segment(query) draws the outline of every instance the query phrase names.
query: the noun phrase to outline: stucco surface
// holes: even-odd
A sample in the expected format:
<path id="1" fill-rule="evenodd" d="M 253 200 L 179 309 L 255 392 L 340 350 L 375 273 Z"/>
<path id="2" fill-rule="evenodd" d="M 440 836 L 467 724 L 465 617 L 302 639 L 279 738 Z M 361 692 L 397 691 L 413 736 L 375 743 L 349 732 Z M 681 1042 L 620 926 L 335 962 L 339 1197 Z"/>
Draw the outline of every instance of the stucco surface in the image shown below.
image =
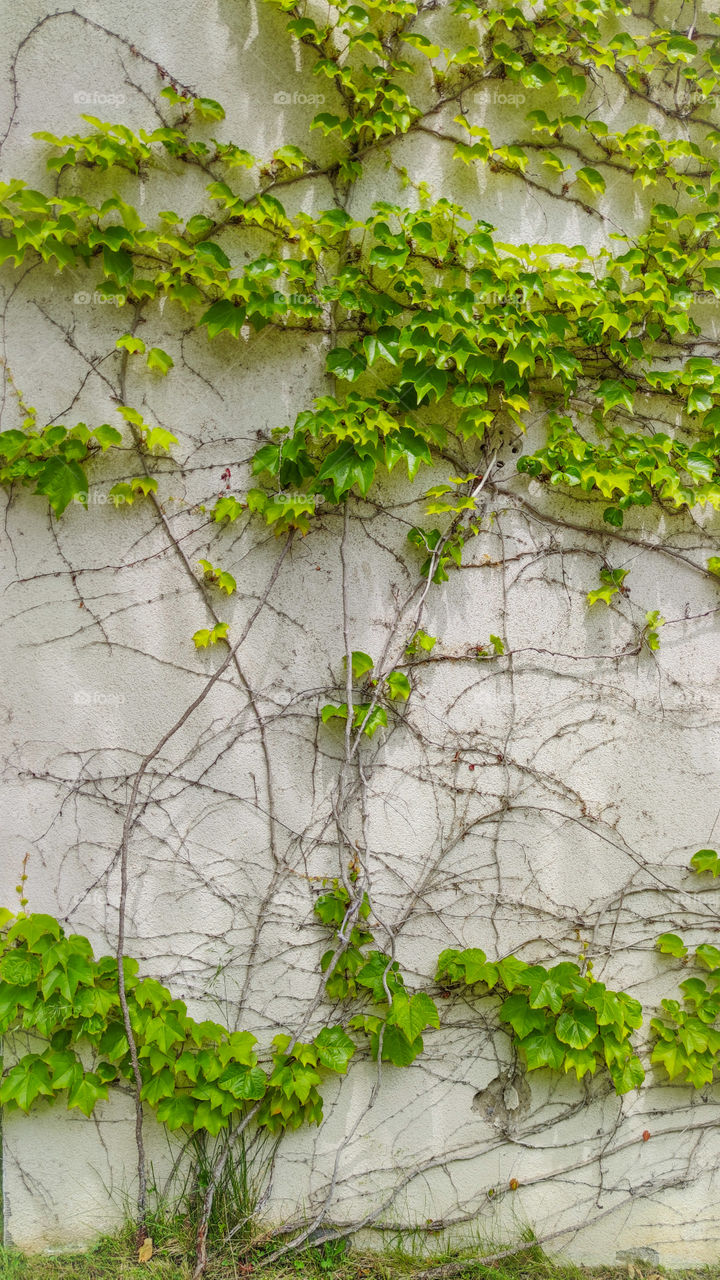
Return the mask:
<path id="1" fill-rule="evenodd" d="M 461 570 L 430 595 L 424 626 L 457 662 L 426 666 L 408 707 L 368 748 L 372 898 L 411 982 L 427 986 L 441 948 L 465 945 L 546 962 L 573 957 L 588 938 L 599 979 L 637 995 L 649 1010 L 675 990 L 676 972 L 653 951 L 657 933 L 674 928 L 689 942 L 714 941 L 713 892 L 686 871 L 689 854 L 713 843 L 720 805 L 717 589 L 694 569 L 711 555 L 718 516 L 635 516 L 614 533 L 590 509 L 517 476 L 509 447 L 483 498 L 491 521 Z M 326 1086 L 324 1124 L 283 1140 L 261 1210 L 277 1221 L 311 1214 L 324 1198 L 341 1152 L 328 1222 L 383 1223 L 373 1242 L 432 1219 L 460 1239 L 512 1241 L 529 1224 L 549 1248 L 583 1261 L 611 1262 L 635 1250 L 668 1267 L 718 1260 L 718 1091 L 670 1087 L 650 1071 L 644 1089 L 618 1099 L 605 1078 L 581 1083 L 537 1072 L 520 1080 L 492 998 L 450 1003 L 413 1068 L 385 1067 L 379 1096 L 368 1110 L 377 1068 L 357 1061 L 346 1080 Z M 296 542 L 239 656 L 252 703 L 236 677 L 224 677 L 152 767 L 132 843 L 128 949 L 191 1006 L 257 1032 L 262 1044 L 298 1019 L 315 995 L 319 958 L 328 943 L 311 915 L 321 878 L 339 872 L 328 802 L 342 752 L 341 735 L 318 729 L 317 712 L 342 683 L 342 515 L 328 510 L 321 529 Z M 59 915 L 103 953 L 114 947 L 117 924 L 117 856 L 129 775 L 202 686 L 218 657 L 192 649 L 191 635 L 209 622 L 195 585 L 150 506 L 115 511 L 105 499 L 112 482 L 132 473 L 123 458 L 96 463 L 88 505 L 52 521 L 42 499 L 3 494 L 0 666 L 3 736 L 0 899 L 10 905 L 25 852 L 31 908 Z M 148 58 L 227 109 L 222 135 L 260 155 L 303 135 L 319 85 L 254 0 L 77 2 L 92 26 L 37 1 L 0 5 L 2 173 L 47 182 L 33 130 L 73 131 L 82 111 L 149 127 L 158 80 Z M 240 493 L 258 436 L 291 420 L 321 386 L 325 352 L 312 335 L 207 340 L 154 304 L 142 336 L 172 352 L 176 367 L 165 381 L 130 383 L 130 395 L 180 438 L 174 461 L 157 466 L 166 520 L 192 563 L 218 544 L 195 505 L 212 501 L 227 465 Z M 3 1118 L 5 1237 L 27 1249 L 70 1248 L 122 1220 L 132 1199 L 135 1162 L 131 1099 L 116 1094 L 89 1119 L 49 1108 Z M 47 272 L 4 292 L 4 353 L 16 381 L 43 419 L 71 408 L 78 421 L 108 421 L 108 388 L 88 371 L 125 329 L 122 313 L 94 297 L 93 279 Z M 418 574 L 404 535 L 422 508 L 399 477 L 354 522 L 346 586 L 353 648 L 379 653 L 397 600 Z M 505 237 L 600 244 L 605 229 L 561 202 L 532 199 L 508 179 L 488 189 L 469 173 L 462 199 Z M 238 634 L 265 590 L 280 550 L 275 539 L 242 526 L 221 534 L 221 562 L 239 582 L 223 613 Z M 118 188 L 146 209 L 200 207 L 203 184 L 167 174 L 150 184 L 125 174 Z M 630 596 L 611 609 L 587 610 L 583 600 L 605 562 L 632 569 Z M 442 195 L 448 156 L 414 139 L 403 161 Z M 667 619 L 660 650 L 619 657 L 653 608 Z M 148 1147 L 159 1184 L 174 1155 L 164 1134 L 147 1119 Z M 489 665 L 466 660 L 491 632 L 502 636 L 513 658 Z M 388 192 L 380 162 L 366 172 L 357 208 Z M 512 132 L 511 105 L 491 98 L 477 112 Z M 631 193 L 615 192 L 627 229 L 640 214 Z M 320 184 L 300 197 L 308 209 L 328 202 Z"/>

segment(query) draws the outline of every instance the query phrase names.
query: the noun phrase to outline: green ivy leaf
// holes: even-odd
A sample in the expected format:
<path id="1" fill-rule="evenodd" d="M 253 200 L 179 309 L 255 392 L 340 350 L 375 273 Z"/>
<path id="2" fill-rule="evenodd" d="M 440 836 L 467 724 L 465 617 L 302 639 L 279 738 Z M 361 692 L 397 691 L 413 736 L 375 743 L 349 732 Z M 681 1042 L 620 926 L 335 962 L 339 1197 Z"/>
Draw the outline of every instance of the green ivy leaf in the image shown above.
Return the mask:
<path id="1" fill-rule="evenodd" d="M 127 251 L 120 249 L 116 251 L 106 245 L 103 250 L 103 267 L 105 275 L 110 279 L 114 279 L 119 286 L 127 286 L 132 280 L 134 272 L 132 259 Z"/>
<path id="2" fill-rule="evenodd" d="M 59 923 L 55 918 L 45 914 L 37 913 L 32 913 L 26 916 L 21 915 L 17 918 L 8 935 L 8 940 L 12 942 L 23 938 L 27 943 L 30 950 L 39 950 L 44 953 L 48 945 L 48 939 L 55 942 L 61 938 L 62 932 Z M 11 913 L 7 913 L 6 919 L 10 920 L 14 918 Z"/>
<path id="3" fill-rule="evenodd" d="M 220 1109 L 214 1109 L 208 1101 L 200 1101 L 195 1104 L 192 1127 L 195 1132 L 204 1129 L 215 1138 L 227 1125 L 227 1120 Z"/>
<path id="4" fill-rule="evenodd" d="M 116 1062 L 121 1059 L 130 1051 L 124 1027 L 120 1022 L 110 1022 L 103 1032 L 99 1042 L 99 1051 L 105 1056 Z"/>
<path id="5" fill-rule="evenodd" d="M 107 424 L 103 424 L 93 429 L 92 435 L 100 445 L 103 451 L 114 445 L 122 445 L 122 433 L 115 428 Z"/>
<path id="6" fill-rule="evenodd" d="M 709 872 L 715 877 L 720 875 L 720 858 L 716 851 L 708 849 L 698 850 L 691 858 L 690 863 L 691 867 L 698 873 Z"/>
<path id="7" fill-rule="evenodd" d="M 372 671 L 374 663 L 372 658 L 367 654 L 362 651 L 353 651 L 351 655 L 351 669 L 353 681 L 359 681 L 368 673 Z M 343 665 L 347 667 L 347 659 L 345 655 L 343 658 Z"/>
<path id="8" fill-rule="evenodd" d="M 601 174 L 595 169 L 588 166 L 584 166 L 577 171 L 576 177 L 584 183 L 592 192 L 603 193 L 606 187 L 605 181 Z"/>
<path id="9" fill-rule="evenodd" d="M 218 1079 L 218 1085 L 225 1089 L 238 1101 L 257 1101 L 264 1097 L 267 1085 L 267 1079 L 263 1070 L 258 1066 L 250 1066 L 240 1063 L 231 1063 Z"/>
<path id="10" fill-rule="evenodd" d="M 230 260 L 220 246 L 211 241 L 204 241 L 197 244 L 194 251 L 197 258 L 223 272 L 227 272 L 230 268 Z"/>
<path id="11" fill-rule="evenodd" d="M 215 302 L 203 315 L 197 324 L 207 326 L 209 338 L 213 338 L 224 332 L 229 332 L 235 339 L 239 338 L 247 314 L 243 307 L 227 300 Z"/>
<path id="12" fill-rule="evenodd" d="M 417 33 L 408 32 L 401 35 L 402 40 L 416 49 L 422 52 L 429 60 L 438 57 L 441 51 L 439 46 L 430 41 L 427 36 Z"/>
<path id="13" fill-rule="evenodd" d="M 165 376 L 169 370 L 174 366 L 174 362 L 169 354 L 157 347 L 152 347 L 147 355 L 147 364 L 148 368 L 158 371 L 161 375 Z"/>
<path id="14" fill-rule="evenodd" d="M 332 484 L 333 501 L 337 502 L 356 484 L 363 497 L 368 493 L 376 470 L 376 463 L 372 454 L 359 454 L 353 442 L 345 441 L 334 450 L 326 459 L 316 477 L 316 486 L 322 486 L 326 481 Z"/>
<path id="15" fill-rule="evenodd" d="M 497 962 L 497 968 L 503 985 L 511 992 L 524 981 L 524 974 L 529 966 L 524 962 L 513 956 L 509 956 Z"/>
<path id="16" fill-rule="evenodd" d="M 700 963 L 709 969 L 714 970 L 720 968 L 720 950 L 716 947 L 710 944 L 702 944 L 696 948 L 696 957 Z"/>
<path id="17" fill-rule="evenodd" d="M 415 634 L 405 650 L 405 656 L 409 657 L 414 656 L 420 651 L 431 652 L 437 642 L 437 638 L 429 635 L 424 630 L 420 629 Z"/>
<path id="18" fill-rule="evenodd" d="M 376 1002 L 382 1003 L 387 1000 L 386 987 L 391 997 L 404 986 L 397 962 L 391 961 L 390 957 L 380 951 L 374 951 L 369 954 L 366 964 L 358 971 L 357 978 L 359 984 L 370 989 Z"/>
<path id="19" fill-rule="evenodd" d="M 24 986 L 37 980 L 42 970 L 42 963 L 39 956 L 20 950 L 11 950 L 4 955 L 0 961 L 0 976 L 4 982 L 18 986 Z"/>
<path id="20" fill-rule="evenodd" d="M 424 991 L 409 997 L 404 991 L 397 991 L 393 996 L 390 1014 L 393 1022 L 403 1033 L 411 1044 L 419 1037 L 427 1026 L 439 1027 L 439 1016 L 437 1008 L 433 1000 Z"/>
<path id="21" fill-rule="evenodd" d="M 649 649 L 656 651 L 660 648 L 659 630 L 664 624 L 665 620 L 656 610 L 646 612 L 646 626 L 644 635 L 645 641 Z"/>
<path id="22" fill-rule="evenodd" d="M 543 1031 L 537 1030 L 531 1032 L 519 1041 L 519 1047 L 522 1051 L 526 1059 L 528 1070 L 534 1070 L 546 1067 L 555 1070 L 560 1070 L 565 1057 L 565 1047 L 556 1037 L 552 1030 Z"/>
<path id="23" fill-rule="evenodd" d="M 353 726 L 358 729 L 362 726 L 362 731 L 371 739 L 380 727 L 387 727 L 387 715 L 385 709 L 377 706 L 371 711 L 369 710 L 370 704 L 359 704 L 355 709 L 353 720 Z"/>
<path id="24" fill-rule="evenodd" d="M 226 518 L 232 524 L 245 509 L 244 505 L 231 495 L 225 495 L 219 498 L 214 507 L 212 513 L 213 520 L 219 523 Z"/>
<path id="25" fill-rule="evenodd" d="M 584 95 L 587 87 L 585 77 L 574 73 L 568 66 L 561 66 L 558 71 L 555 77 L 555 82 L 557 86 L 559 96 L 572 96 L 579 102 Z"/>
<path id="26" fill-rule="evenodd" d="M 392 671 L 388 676 L 385 681 L 388 691 L 388 697 L 393 700 L 407 700 L 412 691 L 410 683 L 407 677 L 403 673 L 396 671 Z"/>
<path id="27" fill-rule="evenodd" d="M 177 1095 L 161 1100 L 157 1108 L 157 1119 L 172 1132 L 182 1127 L 188 1127 L 192 1126 L 195 1115 L 196 1104 L 188 1095 Z"/>
<path id="28" fill-rule="evenodd" d="M 369 368 L 381 359 L 394 366 L 398 363 L 398 344 L 399 330 L 384 326 L 378 329 L 376 333 L 366 335 L 363 340 L 363 347 Z"/>
<path id="29" fill-rule="evenodd" d="M 584 996 L 584 1002 L 594 1011 L 596 1021 L 599 1027 L 614 1025 L 621 1029 L 625 1021 L 623 1005 L 615 992 L 610 991 L 601 983 L 592 983 Z"/>
<path id="30" fill-rule="evenodd" d="M 156 448 L 161 450 L 168 451 L 171 445 L 177 442 L 177 437 L 171 432 L 163 428 L 158 427 L 154 427 L 146 430 L 144 438 L 144 442 L 147 449 L 151 451 Z"/>
<path id="31" fill-rule="evenodd" d="M 132 354 L 145 352 L 145 345 L 142 340 L 129 334 L 125 334 L 116 340 L 116 347 L 127 351 Z"/>
<path id="32" fill-rule="evenodd" d="M 616 1093 L 623 1094 L 641 1086 L 645 1078 L 645 1072 L 641 1062 L 637 1056 L 632 1055 L 621 1068 L 614 1067 L 610 1068 L 612 1078 Z"/>
<path id="33" fill-rule="evenodd" d="M 677 958 L 684 958 L 688 953 L 688 949 L 682 941 L 676 934 L 670 933 L 663 933 L 656 941 L 656 946 L 661 953 L 671 955 Z"/>
<path id="34" fill-rule="evenodd" d="M 130 488 L 133 495 L 140 493 L 146 497 L 151 493 L 156 493 L 158 488 L 158 482 L 154 477 L 148 476 L 134 477 L 130 482 Z"/>
<path id="35" fill-rule="evenodd" d="M 406 462 L 409 479 L 413 481 L 421 465 L 430 465 L 432 461 L 431 451 L 427 442 L 407 427 L 403 427 L 385 437 L 385 465 L 390 472 L 398 462 L 402 460 Z"/>
<path id="36" fill-rule="evenodd" d="M 324 1027 L 315 1038 L 313 1042 L 317 1050 L 318 1062 L 328 1069 L 340 1074 L 344 1074 L 355 1051 L 355 1044 L 340 1026 Z"/>
<path id="37" fill-rule="evenodd" d="M 633 388 L 627 384 L 614 379 L 608 379 L 601 382 L 598 387 L 596 393 L 603 401 L 605 413 L 618 406 L 624 407 L 629 413 L 633 413 L 634 395 Z"/>
<path id="38" fill-rule="evenodd" d="M 366 363 L 364 358 L 344 348 L 336 348 L 328 354 L 326 365 L 328 372 L 350 382 L 355 381 L 366 368 Z"/>
<path id="39" fill-rule="evenodd" d="M 542 966 L 527 967 L 523 976 L 523 985 L 527 985 L 529 990 L 529 1002 L 532 1008 L 547 1008 L 557 1014 L 562 1007 L 564 997 L 569 989 L 568 985 Z M 585 1047 L 580 1045 L 575 1047 Z"/>
<path id="40" fill-rule="evenodd" d="M 625 577 L 630 571 L 620 568 L 609 570 L 605 569 L 601 570 L 600 575 L 601 581 L 604 585 L 599 588 L 590 591 L 587 596 L 587 601 L 589 606 L 601 601 L 608 605 L 611 603 L 613 596 L 622 590 Z"/>
<path id="41" fill-rule="evenodd" d="M 39 1054 L 26 1054 L 15 1066 L 11 1067 L 0 1086 L 0 1105 L 14 1105 L 27 1113 L 35 1100 L 40 1096 L 52 1097 L 54 1092 L 51 1081 L 49 1067 Z"/>
<path id="42" fill-rule="evenodd" d="M 448 380 L 448 374 L 443 370 L 436 368 L 423 366 L 412 380 L 419 403 L 426 395 L 430 399 L 438 400 L 442 398 L 447 388 Z"/>
<path id="43" fill-rule="evenodd" d="M 534 1031 L 540 1031 L 546 1033 L 552 1029 L 552 1023 L 547 1014 L 540 1009 L 531 1008 L 525 995 L 518 993 L 507 997 L 501 1006 L 499 1014 L 500 1021 L 510 1023 L 517 1037 L 521 1040 Z"/>
<path id="44" fill-rule="evenodd" d="M 347 720 L 347 704 L 327 704 L 321 708 L 321 719 L 322 723 L 326 724 L 334 718 L 339 718 L 343 720 Z"/>
<path id="45" fill-rule="evenodd" d="M 148 1102 L 151 1106 L 156 1107 L 160 1100 L 173 1095 L 176 1089 L 174 1073 L 169 1067 L 165 1066 L 159 1071 L 154 1072 L 142 1087 L 141 1097 Z"/>
<path id="46" fill-rule="evenodd" d="M 651 1063 L 660 1063 L 665 1069 L 670 1080 L 674 1079 L 686 1069 L 689 1064 L 688 1056 L 680 1043 L 676 1041 L 659 1040 L 652 1050 L 651 1057 Z"/>
<path id="47" fill-rule="evenodd" d="M 302 171 L 309 162 L 307 157 L 297 146 L 291 145 L 285 145 L 273 152 L 273 160 L 285 167 L 289 169 L 295 169 Z"/>
<path id="48" fill-rule="evenodd" d="M 71 1051 L 59 1051 L 49 1050 L 43 1056 L 52 1072 L 52 1085 L 55 1092 L 65 1089 L 72 1089 L 83 1076 L 83 1065 L 75 1053 Z"/>
<path id="49" fill-rule="evenodd" d="M 666 51 L 669 62 L 674 62 L 678 61 L 689 62 L 697 55 L 698 49 L 694 41 L 684 36 L 678 35 L 674 35 L 666 42 Z"/>
<path id="50" fill-rule="evenodd" d="M 225 112 L 221 104 L 212 99 L 204 97 L 198 97 L 193 100 L 193 106 L 196 112 L 202 119 L 214 121 L 225 119 Z"/>
<path id="51" fill-rule="evenodd" d="M 398 1027 L 391 1023 L 384 1026 L 382 1038 L 382 1059 L 400 1067 L 408 1067 L 423 1050 L 424 1046 L 422 1036 L 411 1042 Z M 371 1035 L 371 1049 L 373 1057 L 377 1057 L 380 1041 L 380 1032 Z"/>
<path id="52" fill-rule="evenodd" d="M 87 506 L 88 482 L 86 474 L 76 461 L 67 461 L 55 456 L 46 462 L 36 477 L 36 493 L 45 495 L 56 515 L 60 517 L 71 501 L 76 500 L 83 505 Z"/>
<path id="53" fill-rule="evenodd" d="M 597 1034 L 597 1023 L 593 1012 L 576 1003 L 571 1008 L 558 1016 L 555 1026 L 555 1032 L 559 1040 L 575 1049 L 584 1049 L 590 1044 Z"/>

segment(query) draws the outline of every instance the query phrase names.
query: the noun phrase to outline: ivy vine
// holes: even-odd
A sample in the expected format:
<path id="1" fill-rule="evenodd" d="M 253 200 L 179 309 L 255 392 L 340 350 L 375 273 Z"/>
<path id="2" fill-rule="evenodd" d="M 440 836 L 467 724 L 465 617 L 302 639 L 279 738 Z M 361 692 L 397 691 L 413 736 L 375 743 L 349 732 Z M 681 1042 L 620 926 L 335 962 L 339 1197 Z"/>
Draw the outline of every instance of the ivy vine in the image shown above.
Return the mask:
<path id="1" fill-rule="evenodd" d="M 110 390 L 105 423 L 42 421 L 7 368 L 19 424 L 0 433 L 0 482 L 38 494 L 59 520 L 73 503 L 87 508 L 90 486 L 115 456 L 125 475 L 108 490 L 118 521 L 143 502 L 164 519 L 159 482 L 179 440 L 144 404 L 129 404 L 128 379 L 171 379 L 180 360 L 170 324 L 165 346 L 148 346 L 139 333 L 155 299 L 226 352 L 260 332 L 314 335 L 326 343 L 325 392 L 262 438 L 235 493 L 228 467 L 217 500 L 200 509 L 218 540 L 217 553 L 186 567 L 199 578 L 210 615 L 186 642 L 223 655 L 213 681 L 236 657 L 239 640 L 216 610 L 239 586 L 223 559 L 226 529 L 269 529 L 288 546 L 339 513 L 345 533 L 355 503 L 381 503 L 388 482 L 423 488 L 424 520 L 403 527 L 419 580 L 399 631 L 378 658 L 347 644 L 335 701 L 318 705 L 319 732 L 345 736 L 335 806 L 342 875 L 315 903 L 315 915 L 334 937 L 321 961 L 323 1001 L 338 1002 L 343 1016 L 306 1039 L 279 1034 L 262 1064 L 252 1035 L 190 1018 L 185 1005 L 124 955 L 122 922 L 118 957 L 94 958 L 87 938 L 65 933 L 53 916 L 3 913 L 0 946 L 0 1033 L 38 1033 L 49 1047 L 20 1056 L 3 1074 L 0 1103 L 24 1109 L 58 1095 L 87 1115 L 115 1082 L 126 1081 L 167 1128 L 235 1135 L 251 1120 L 274 1133 L 322 1118 L 322 1073 L 345 1074 L 360 1035 L 378 1063 L 409 1066 L 441 1019 L 430 991 L 410 992 L 394 954 L 375 947 L 369 877 L 339 815 L 359 794 L 350 777 L 370 739 L 401 719 L 437 643 L 421 626 L 427 593 L 463 566 L 467 547 L 492 524 L 483 497 L 511 450 L 519 474 L 572 500 L 589 528 L 597 514 L 615 531 L 635 509 L 653 507 L 670 517 L 700 507 L 720 508 L 720 365 L 700 318 L 720 295 L 719 131 L 709 116 L 720 86 L 719 16 L 710 13 L 681 33 L 617 0 L 549 0 L 537 11 L 467 0 L 374 0 L 316 8 L 306 0 L 267 0 L 324 92 L 309 132 L 260 157 L 223 136 L 224 107 L 164 75 L 152 130 L 87 115 L 77 134 L 35 134 L 48 152 L 49 191 L 12 179 L 0 186 L 0 261 L 24 280 L 34 268 L 77 273 L 112 309 L 111 363 L 122 391 Z M 530 964 L 512 955 L 492 961 L 478 948 L 443 950 L 435 977 L 439 990 L 475 988 L 499 1001 L 498 1014 L 527 1066 L 585 1075 L 606 1070 L 619 1095 L 640 1086 L 645 1074 L 631 1036 L 643 1023 L 640 1002 L 593 979 L 591 961 Z M 606 245 L 511 242 L 448 195 L 439 198 L 401 164 L 394 145 L 413 135 L 441 148 L 458 177 L 497 178 L 579 210 L 602 230 Z M 652 1064 L 700 1089 L 715 1078 L 720 1050 L 720 951 L 701 943 L 694 959 L 707 972 L 682 981 L 683 1003 L 668 998 L 652 1022 Z M 150 217 L 116 191 L 127 173 L 147 180 L 168 167 L 184 201 L 183 174 L 199 171 L 206 189 L 200 206 Z M 521 114 L 512 142 L 495 140 L 472 105 L 490 88 L 520 106 L 526 90 L 542 90 L 555 105 Z M 350 197 L 370 160 L 384 160 L 400 193 L 358 216 Z M 605 563 L 586 603 L 613 608 L 628 597 L 627 568 Z M 644 224 L 629 233 L 618 226 L 609 195 L 651 191 Z M 635 652 L 657 650 L 665 617 L 643 605 Z M 310 213 L 295 210 L 297 191 L 321 178 L 330 184 L 333 202 Z M 660 123 L 618 127 L 605 107 L 620 96 L 640 115 L 652 107 Z M 473 655 L 490 663 L 509 656 L 503 636 L 492 633 Z M 468 38 L 449 43 L 437 10 L 445 7 Z M 658 949 L 688 964 L 686 944 L 667 933 Z M 692 862 L 699 874 L 718 874 L 717 855 L 704 849 Z M 136 785 L 120 851 L 125 878 Z M 80 194 L 86 170 L 104 198 Z M 207 1261 L 200 1231 L 197 1274 Z M 720 556 L 701 568 L 717 578 Z"/>

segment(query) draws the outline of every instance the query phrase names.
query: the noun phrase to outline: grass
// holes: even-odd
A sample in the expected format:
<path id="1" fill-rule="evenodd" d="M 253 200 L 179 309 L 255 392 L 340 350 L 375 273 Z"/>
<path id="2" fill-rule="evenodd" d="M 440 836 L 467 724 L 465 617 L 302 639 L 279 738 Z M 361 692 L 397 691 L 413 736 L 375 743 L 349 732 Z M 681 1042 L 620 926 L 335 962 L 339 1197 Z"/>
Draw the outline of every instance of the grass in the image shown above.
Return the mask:
<path id="1" fill-rule="evenodd" d="M 720 1280 L 720 1266 L 666 1272 L 640 1262 L 621 1268 L 586 1268 L 550 1260 L 535 1244 L 491 1267 L 478 1265 L 470 1252 L 422 1258 L 402 1252 L 365 1253 L 347 1250 L 344 1242 L 336 1242 L 289 1256 L 271 1268 L 263 1266 L 261 1249 L 245 1246 L 233 1253 L 231 1244 L 224 1255 L 211 1262 L 206 1280 L 247 1280 L 250 1275 L 259 1280 L 412 1280 L 412 1276 L 434 1265 L 461 1264 L 462 1269 L 455 1272 L 455 1280 L 665 1280 Z M 27 1256 L 0 1248 L 0 1280 L 190 1280 L 191 1270 L 187 1224 L 179 1221 L 154 1223 L 155 1250 L 151 1261 L 139 1265 L 132 1229 L 102 1240 L 93 1249 L 81 1254 Z"/>

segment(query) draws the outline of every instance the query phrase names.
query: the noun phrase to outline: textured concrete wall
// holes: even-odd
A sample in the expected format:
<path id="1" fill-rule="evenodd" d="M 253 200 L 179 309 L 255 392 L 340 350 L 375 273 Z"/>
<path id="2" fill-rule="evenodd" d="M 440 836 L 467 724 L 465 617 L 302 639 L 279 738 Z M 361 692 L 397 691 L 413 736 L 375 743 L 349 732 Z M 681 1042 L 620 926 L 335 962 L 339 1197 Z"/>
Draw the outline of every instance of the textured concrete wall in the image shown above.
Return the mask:
<path id="1" fill-rule="evenodd" d="M 425 624 L 451 662 L 427 665 L 407 708 L 368 748 L 370 861 L 374 902 L 411 980 L 426 987 L 440 949 L 459 944 L 546 962 L 569 957 L 589 938 L 598 977 L 654 1006 L 676 981 L 652 949 L 658 932 L 676 927 L 690 941 L 712 940 L 712 893 L 685 871 L 690 852 L 711 843 L 718 812 L 717 590 L 693 566 L 705 564 L 718 517 L 634 517 L 614 532 L 582 506 L 515 475 L 510 446 L 484 497 L 495 517 L 457 574 L 430 595 Z M 176 367 L 165 381 L 131 380 L 127 397 L 180 437 L 174 461 L 157 465 L 166 525 L 147 503 L 115 512 L 104 500 L 113 481 L 134 474 L 131 457 L 97 462 L 88 505 L 51 520 L 44 502 L 25 493 L 3 496 L 2 569 L 3 794 L 0 899 L 9 903 L 27 850 L 31 908 L 56 913 L 103 952 L 113 949 L 117 926 L 117 855 L 128 776 L 202 686 L 218 656 L 194 651 L 190 637 L 209 617 L 171 535 L 192 563 L 210 552 L 239 582 L 223 613 L 238 635 L 269 582 L 279 544 L 243 523 L 217 535 L 195 508 L 212 500 L 227 465 L 239 493 L 259 434 L 292 420 L 322 384 L 323 345 L 311 335 L 208 341 L 169 309 L 152 306 L 141 334 L 172 353 Z M 263 1207 L 272 1216 L 301 1218 L 322 1203 L 341 1152 L 326 1218 L 341 1223 L 379 1218 L 386 1231 L 433 1220 L 461 1238 L 514 1240 L 525 1226 L 577 1259 L 611 1262 L 633 1251 L 666 1265 L 710 1262 L 718 1257 L 717 1172 L 720 1141 L 718 1091 L 671 1087 L 650 1072 L 644 1088 L 619 1100 L 601 1077 L 581 1084 L 544 1073 L 518 1074 L 492 999 L 451 1002 L 412 1069 L 383 1068 L 380 1096 L 367 1110 L 377 1068 L 358 1061 L 342 1083 L 327 1086 L 325 1123 L 283 1141 Z M 295 545 L 239 656 L 244 681 L 228 674 L 163 752 L 150 773 L 132 843 L 128 950 L 199 1009 L 257 1031 L 263 1043 L 296 1020 L 316 994 L 318 958 L 327 944 L 311 915 L 319 878 L 339 871 L 327 804 L 342 750 L 340 736 L 317 728 L 317 710 L 343 678 L 341 515 L 328 511 L 321 530 Z M 51 14 L 45 0 L 25 0 L 2 7 L 2 173 L 47 183 L 33 130 L 72 131 L 83 111 L 150 127 L 158 82 L 151 60 L 227 108 L 222 134 L 259 155 L 304 136 L 319 84 L 255 0 L 185 0 L 170 10 L 158 1 L 78 0 L 78 14 Z M 117 1094 L 90 1119 L 55 1108 L 5 1117 L 3 1185 L 7 1239 L 27 1248 L 70 1247 L 121 1220 L 134 1191 L 131 1098 Z M 122 313 L 95 298 L 93 278 L 40 272 L 3 286 L 4 353 L 14 378 L 42 419 L 106 421 L 113 409 L 100 364 L 126 326 Z M 364 506 L 353 523 L 346 581 L 352 647 L 378 653 L 397 602 L 418 573 L 404 533 L 423 508 L 408 506 L 408 486 L 395 477 L 382 489 L 384 511 Z M 473 172 L 462 198 L 504 236 L 600 245 L 609 228 L 560 201 L 540 201 L 507 178 L 486 187 Z M 150 183 L 125 175 L 117 187 L 146 209 L 200 207 L 204 180 L 168 175 Z M 629 598 L 589 613 L 583 601 L 604 562 L 632 569 Z M 405 143 L 404 161 L 443 195 L 448 157 L 428 138 Z M 648 608 L 667 617 L 660 652 L 628 656 Z M 477 115 L 512 134 L 514 111 L 544 104 L 495 101 L 490 90 Z M 379 160 L 368 169 L 357 207 L 388 193 L 389 179 Z M 472 656 L 492 631 L 504 637 L 511 657 L 481 666 Z M 171 1162 L 166 1137 L 148 1121 L 148 1144 L 158 1175 Z M 641 215 L 630 190 L 611 193 L 631 228 Z M 329 203 L 321 183 L 301 195 L 306 208 Z"/>

